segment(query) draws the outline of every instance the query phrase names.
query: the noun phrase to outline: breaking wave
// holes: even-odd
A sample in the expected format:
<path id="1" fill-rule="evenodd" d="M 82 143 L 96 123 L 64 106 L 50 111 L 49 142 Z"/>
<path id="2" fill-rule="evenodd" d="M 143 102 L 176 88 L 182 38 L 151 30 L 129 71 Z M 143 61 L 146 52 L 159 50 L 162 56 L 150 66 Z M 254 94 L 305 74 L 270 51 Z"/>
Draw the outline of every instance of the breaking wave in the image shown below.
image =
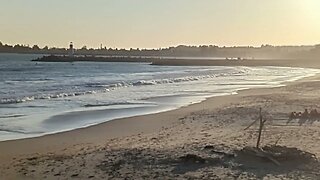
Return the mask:
<path id="1" fill-rule="evenodd" d="M 122 82 L 110 84 L 90 83 L 85 84 L 84 87 L 93 89 L 91 90 L 84 91 L 70 92 L 66 92 L 50 94 L 45 94 L 28 96 L 24 97 L 12 98 L 6 98 L 0 99 L 0 104 L 13 104 L 22 103 L 30 101 L 48 99 L 53 99 L 69 97 L 85 95 L 91 94 L 102 93 L 106 93 L 115 90 L 119 88 L 123 88 L 131 86 L 146 86 L 162 84 L 177 83 L 195 81 L 211 78 L 217 77 L 219 75 L 205 75 L 203 76 L 191 76 L 180 78 L 159 79 L 157 80 L 142 80 L 131 82 Z M 219 76 L 226 75 L 224 74 L 220 74 Z"/>

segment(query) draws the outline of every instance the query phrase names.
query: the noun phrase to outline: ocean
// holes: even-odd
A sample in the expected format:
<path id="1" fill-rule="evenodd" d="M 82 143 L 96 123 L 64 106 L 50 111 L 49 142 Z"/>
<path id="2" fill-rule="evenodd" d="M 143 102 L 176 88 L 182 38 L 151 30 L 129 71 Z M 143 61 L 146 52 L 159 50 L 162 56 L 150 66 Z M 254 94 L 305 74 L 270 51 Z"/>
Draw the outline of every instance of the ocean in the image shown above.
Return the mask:
<path id="1" fill-rule="evenodd" d="M 51 63 L 31 62 L 31 60 L 42 56 L 40 55 L 5 54 L 0 54 L 0 141 L 34 137 L 85 127 L 105 122 L 113 119 L 167 111 L 175 109 L 205 100 L 210 97 L 234 94 L 239 90 L 251 88 L 282 86 L 286 82 L 293 81 L 320 73 L 315 69 L 278 67 L 218 67 L 154 66 L 144 63 L 111 63 L 95 62 Z"/>

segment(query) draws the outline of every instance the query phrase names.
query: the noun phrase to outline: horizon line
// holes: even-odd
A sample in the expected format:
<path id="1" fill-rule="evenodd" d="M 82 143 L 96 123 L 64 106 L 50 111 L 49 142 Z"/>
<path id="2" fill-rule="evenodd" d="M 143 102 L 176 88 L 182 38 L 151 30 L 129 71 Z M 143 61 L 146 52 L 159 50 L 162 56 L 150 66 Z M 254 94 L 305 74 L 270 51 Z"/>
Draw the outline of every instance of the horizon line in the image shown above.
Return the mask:
<path id="1" fill-rule="evenodd" d="M 264 46 L 277 47 L 310 47 L 320 45 L 320 43 L 318 44 L 297 44 L 295 45 L 291 44 L 275 45 L 267 43 L 263 43 L 260 45 L 227 45 L 207 44 L 196 44 L 198 45 L 192 44 L 181 44 L 173 45 L 162 47 L 154 48 L 156 47 L 151 48 L 139 47 L 117 47 L 105 46 L 102 44 L 96 47 L 89 47 L 86 45 L 82 45 L 82 47 L 78 46 L 80 48 L 74 48 L 77 49 L 81 49 L 85 47 L 88 49 L 109 49 L 128 50 L 132 49 L 137 50 L 158 50 L 171 48 L 175 48 L 180 46 L 191 47 L 196 47 L 198 48 L 204 46 L 210 47 L 210 46 L 214 47 L 223 48 L 260 48 Z M 43 48 L 48 47 L 49 49 L 52 48 L 59 48 L 57 49 L 69 48 L 69 46 L 61 47 L 63 46 L 53 46 L 45 45 L 40 47 L 40 45 L 36 44 L 31 44 L 16 43 L 14 44 L 4 43 L 0 40 L 0 45 L 5 46 L 5 45 L 14 47 L 14 46 L 18 45 L 31 48 L 34 46 L 38 46 L 39 48 Z M 68 43 L 73 43 L 73 46 L 75 46 L 74 40 Z"/>

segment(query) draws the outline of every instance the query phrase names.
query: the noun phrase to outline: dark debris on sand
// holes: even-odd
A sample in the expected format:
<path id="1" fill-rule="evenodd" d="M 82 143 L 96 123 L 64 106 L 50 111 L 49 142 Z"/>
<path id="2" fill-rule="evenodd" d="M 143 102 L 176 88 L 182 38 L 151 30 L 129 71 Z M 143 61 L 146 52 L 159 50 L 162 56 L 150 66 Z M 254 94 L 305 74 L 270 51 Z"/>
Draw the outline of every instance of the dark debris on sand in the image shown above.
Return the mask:
<path id="1" fill-rule="evenodd" d="M 212 145 L 190 144 L 180 148 L 160 150 L 161 149 L 143 148 L 116 149 L 109 150 L 105 149 L 85 154 L 80 154 L 74 157 L 68 156 L 53 156 L 31 157 L 21 164 L 20 173 L 30 178 L 48 178 L 63 177 L 83 179 L 91 178 L 96 179 L 123 179 L 127 178 L 132 179 L 222 179 L 228 178 L 238 179 L 261 179 L 265 177 L 271 177 L 292 178 L 296 179 L 303 178 L 315 179 L 319 177 L 320 168 L 320 163 L 313 154 L 299 150 L 300 149 L 280 146 L 268 146 L 262 147 L 263 152 L 268 153 L 281 164 L 277 165 L 267 159 L 255 156 L 244 149 L 237 150 L 221 145 Z"/>
<path id="2" fill-rule="evenodd" d="M 122 150 L 122 156 L 117 156 L 118 159 L 103 161 L 96 167 L 107 173 L 109 177 L 123 178 L 134 173 L 135 177 L 146 178 L 160 179 L 165 177 L 168 178 L 182 179 L 186 178 L 199 179 L 207 178 L 216 179 L 231 177 L 235 178 L 240 177 L 255 178 L 259 179 L 268 176 L 276 176 L 285 174 L 287 178 L 292 176 L 296 178 L 300 176 L 311 178 L 318 178 L 319 162 L 315 156 L 307 152 L 302 151 L 298 149 L 279 146 L 267 146 L 262 149 L 272 155 L 282 164 L 279 166 L 265 159 L 254 156 L 251 154 L 247 154 L 242 150 L 234 150 L 219 151 L 212 145 L 208 145 L 203 148 L 196 147 L 192 147 L 192 154 L 185 149 L 181 149 L 181 155 L 176 152 L 151 150 L 152 149 L 133 149 Z M 215 169 L 232 169 L 229 173 L 222 175 L 217 175 Z"/>

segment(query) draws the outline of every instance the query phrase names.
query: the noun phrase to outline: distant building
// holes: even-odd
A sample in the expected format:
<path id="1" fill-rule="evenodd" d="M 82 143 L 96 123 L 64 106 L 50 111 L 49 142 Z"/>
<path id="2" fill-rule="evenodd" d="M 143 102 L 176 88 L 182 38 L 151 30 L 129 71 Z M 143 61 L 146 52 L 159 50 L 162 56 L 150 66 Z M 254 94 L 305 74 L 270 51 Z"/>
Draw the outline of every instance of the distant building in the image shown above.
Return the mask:
<path id="1" fill-rule="evenodd" d="M 74 57 L 74 51 L 73 42 L 70 42 L 69 49 L 69 57 Z"/>

